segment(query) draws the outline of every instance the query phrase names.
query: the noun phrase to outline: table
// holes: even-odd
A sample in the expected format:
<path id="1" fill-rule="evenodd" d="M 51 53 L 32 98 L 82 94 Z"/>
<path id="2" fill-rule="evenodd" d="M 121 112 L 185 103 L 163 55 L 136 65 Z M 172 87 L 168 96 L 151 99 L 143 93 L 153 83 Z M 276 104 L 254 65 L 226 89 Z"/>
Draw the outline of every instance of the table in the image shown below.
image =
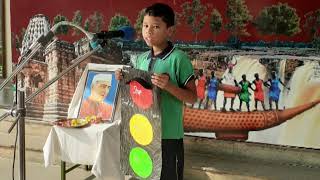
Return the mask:
<path id="1" fill-rule="evenodd" d="M 125 179 L 120 170 L 120 128 L 119 121 L 116 121 L 112 123 L 95 124 L 85 128 L 66 128 L 55 126 L 53 126 L 49 134 L 43 149 L 44 155 L 45 167 L 47 167 L 55 161 L 53 160 L 59 159 L 63 162 L 69 162 L 75 164 L 92 165 L 91 173 L 98 179 L 105 180 L 120 180 Z"/>

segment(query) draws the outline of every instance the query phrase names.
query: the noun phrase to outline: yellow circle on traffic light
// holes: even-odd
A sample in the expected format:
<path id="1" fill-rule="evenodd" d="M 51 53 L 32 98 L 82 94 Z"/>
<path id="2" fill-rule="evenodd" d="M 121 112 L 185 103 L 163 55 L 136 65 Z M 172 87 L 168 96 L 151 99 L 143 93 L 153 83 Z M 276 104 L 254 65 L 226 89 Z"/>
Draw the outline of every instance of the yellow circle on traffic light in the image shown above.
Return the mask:
<path id="1" fill-rule="evenodd" d="M 150 144 L 153 138 L 153 129 L 148 118 L 141 114 L 136 114 L 132 116 L 130 120 L 130 132 L 134 140 L 139 144 L 144 146 Z"/>

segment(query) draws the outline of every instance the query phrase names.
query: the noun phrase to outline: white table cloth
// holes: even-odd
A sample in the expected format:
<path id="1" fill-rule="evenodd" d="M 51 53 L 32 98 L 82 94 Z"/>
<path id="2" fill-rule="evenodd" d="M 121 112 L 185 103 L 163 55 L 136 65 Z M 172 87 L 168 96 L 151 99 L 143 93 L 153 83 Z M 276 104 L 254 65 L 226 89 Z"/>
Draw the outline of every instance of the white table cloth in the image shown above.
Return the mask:
<path id="1" fill-rule="evenodd" d="M 120 180 L 125 179 L 120 170 L 120 146 L 119 121 L 115 121 L 117 122 L 92 125 L 85 128 L 64 128 L 56 126 L 53 126 L 47 139 L 43 149 L 44 155 L 45 167 L 47 167 L 54 162 L 55 159 L 76 164 L 93 165 L 91 173 L 95 175 L 97 179 L 106 180 Z"/>

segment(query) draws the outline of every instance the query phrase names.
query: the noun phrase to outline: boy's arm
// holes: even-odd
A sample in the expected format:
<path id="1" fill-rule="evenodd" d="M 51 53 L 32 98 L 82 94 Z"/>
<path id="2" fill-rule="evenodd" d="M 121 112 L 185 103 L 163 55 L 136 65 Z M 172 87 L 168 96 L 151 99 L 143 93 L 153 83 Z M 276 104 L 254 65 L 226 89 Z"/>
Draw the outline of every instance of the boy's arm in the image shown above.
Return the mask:
<path id="1" fill-rule="evenodd" d="M 123 70 L 119 68 L 119 70 L 118 68 L 115 72 L 115 76 L 116 80 L 119 80 L 117 81 L 122 80 L 123 76 L 122 71 Z"/>
<path id="2" fill-rule="evenodd" d="M 184 102 L 191 103 L 191 104 L 195 103 L 197 99 L 196 90 L 195 81 L 193 80 L 191 80 L 186 84 L 185 88 L 181 88 L 170 83 L 168 83 L 167 87 L 164 89 L 180 100 Z"/>
<path id="3" fill-rule="evenodd" d="M 169 82 L 169 76 L 166 74 L 153 74 L 151 79 L 152 83 L 162 89 L 167 91 L 174 96 L 180 100 L 184 102 L 190 103 L 192 104 L 196 102 L 197 98 L 196 91 L 195 80 L 193 79 L 188 81 L 184 88 L 181 88 Z"/>
<path id="4" fill-rule="evenodd" d="M 197 98 L 194 73 L 193 67 L 188 57 L 185 53 L 180 53 L 180 57 L 174 60 L 174 69 L 175 73 L 174 75 L 176 79 L 176 84 L 170 81 L 169 80 L 169 75 L 167 74 L 154 74 L 152 77 L 152 83 L 157 86 L 164 90 L 165 90 L 180 100 L 192 104 L 196 102 Z"/>

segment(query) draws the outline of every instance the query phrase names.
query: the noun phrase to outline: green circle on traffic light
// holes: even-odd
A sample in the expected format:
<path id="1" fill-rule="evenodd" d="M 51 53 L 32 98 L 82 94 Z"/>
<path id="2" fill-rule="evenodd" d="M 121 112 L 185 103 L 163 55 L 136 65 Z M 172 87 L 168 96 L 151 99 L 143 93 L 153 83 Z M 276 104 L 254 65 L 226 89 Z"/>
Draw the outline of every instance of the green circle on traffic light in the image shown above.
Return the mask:
<path id="1" fill-rule="evenodd" d="M 129 158 L 129 163 L 134 173 L 143 178 L 146 178 L 150 176 L 152 172 L 153 166 L 153 165 L 152 161 L 148 153 L 143 149 L 139 147 L 135 147 L 130 151 Z"/>

